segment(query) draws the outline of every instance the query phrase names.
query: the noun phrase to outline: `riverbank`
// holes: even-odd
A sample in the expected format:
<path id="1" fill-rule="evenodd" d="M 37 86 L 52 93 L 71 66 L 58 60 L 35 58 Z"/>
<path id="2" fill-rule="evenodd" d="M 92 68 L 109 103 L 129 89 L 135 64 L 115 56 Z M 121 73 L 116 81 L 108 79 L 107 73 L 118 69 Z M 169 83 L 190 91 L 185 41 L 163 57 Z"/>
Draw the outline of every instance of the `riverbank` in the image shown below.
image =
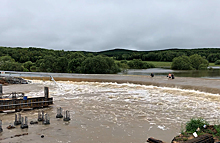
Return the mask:
<path id="1" fill-rule="evenodd" d="M 70 75 L 67 77 L 62 76 L 58 77 L 53 77 L 55 81 L 70 81 L 79 82 L 83 81 L 94 82 L 106 82 L 127 83 L 131 83 L 145 85 L 152 85 L 162 87 L 172 87 L 176 88 L 185 89 L 197 90 L 202 92 L 206 92 L 215 94 L 219 94 L 220 92 L 220 80 L 216 79 L 204 79 L 200 78 L 180 77 L 175 77 L 175 79 L 169 79 L 166 77 L 157 76 L 155 77 L 136 75 L 115 75 L 105 74 L 107 75 L 101 74 L 90 74 L 92 75 L 84 74 L 72 74 L 74 75 Z M 25 77 L 23 78 L 29 79 L 50 80 L 52 79 L 49 77 Z"/>

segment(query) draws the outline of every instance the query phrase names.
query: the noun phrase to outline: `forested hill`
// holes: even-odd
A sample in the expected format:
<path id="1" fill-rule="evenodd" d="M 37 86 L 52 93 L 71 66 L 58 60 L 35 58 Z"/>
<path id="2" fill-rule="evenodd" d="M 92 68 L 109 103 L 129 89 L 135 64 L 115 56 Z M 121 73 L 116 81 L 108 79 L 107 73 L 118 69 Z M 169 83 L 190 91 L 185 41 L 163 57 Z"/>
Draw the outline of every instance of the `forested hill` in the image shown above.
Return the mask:
<path id="1" fill-rule="evenodd" d="M 127 54 L 131 54 L 137 52 L 138 52 L 138 51 L 123 49 L 111 49 L 113 50 L 109 50 L 98 52 L 96 53 L 101 54 L 112 57 L 115 57 L 119 55 Z"/>
<path id="2" fill-rule="evenodd" d="M 80 53 L 87 57 L 95 56 L 100 55 L 104 55 L 110 57 L 112 57 L 117 60 L 127 60 L 140 59 L 143 61 L 166 61 L 170 62 L 176 57 L 184 55 L 189 56 L 196 54 L 200 55 L 204 58 L 208 60 L 210 62 L 214 62 L 219 59 L 220 59 L 220 48 L 211 48 L 189 49 L 170 49 L 162 50 L 142 51 L 138 51 L 123 49 L 116 49 L 97 52 L 81 51 L 73 51 L 55 50 L 39 48 L 32 47 L 26 48 L 16 47 L 18 48 L 4 47 L 0 47 L 0 56 L 4 56 L 8 55 L 12 57 L 16 62 L 23 63 L 27 61 L 35 62 L 40 59 L 41 59 L 45 56 L 51 55 L 55 57 L 60 57 L 73 58 L 70 54 L 76 53 Z"/>
<path id="3" fill-rule="evenodd" d="M 126 60 L 141 59 L 144 61 L 165 61 L 170 62 L 174 59 L 173 58 L 184 55 L 189 56 L 196 54 L 200 55 L 204 58 L 208 60 L 210 62 L 214 62 L 219 59 L 220 59 L 220 48 L 199 48 L 197 49 L 169 49 L 163 50 L 141 51 L 137 51 L 121 49 L 107 50 L 108 51 L 97 52 L 98 54 L 102 54 L 107 56 L 114 57 L 114 59 L 119 60 Z"/>
<path id="4" fill-rule="evenodd" d="M 210 62 L 214 62 L 220 59 L 220 49 L 216 48 L 190 49 L 172 49 L 152 51 L 137 51 L 122 49 L 117 49 L 98 52 L 78 51 L 73 51 L 55 50 L 39 48 L 32 47 L 26 48 L 16 47 L 18 48 L 4 47 L 0 47 L 0 70 L 11 71 L 23 71 L 58 72 L 81 73 L 116 73 L 121 70 L 131 68 L 149 68 L 155 66 L 142 61 L 157 61 L 172 62 L 175 57 L 184 56 L 191 56 L 195 54 L 199 55 L 204 59 L 206 59 Z"/>

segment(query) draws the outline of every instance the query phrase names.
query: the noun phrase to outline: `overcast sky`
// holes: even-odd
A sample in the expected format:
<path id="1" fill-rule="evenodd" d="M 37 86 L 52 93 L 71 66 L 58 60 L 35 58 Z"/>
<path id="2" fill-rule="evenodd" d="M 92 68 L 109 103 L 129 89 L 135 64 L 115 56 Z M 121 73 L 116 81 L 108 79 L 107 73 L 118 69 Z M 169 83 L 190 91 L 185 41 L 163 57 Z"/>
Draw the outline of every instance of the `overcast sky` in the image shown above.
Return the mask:
<path id="1" fill-rule="evenodd" d="M 147 51 L 152 50 L 175 48 L 186 48 L 209 47 L 220 47 L 220 0 L 136 0 L 48 0 L 0 0 L 0 46 L 21 47 L 37 47 L 58 50 L 83 51 L 100 51 L 118 48 Z"/>

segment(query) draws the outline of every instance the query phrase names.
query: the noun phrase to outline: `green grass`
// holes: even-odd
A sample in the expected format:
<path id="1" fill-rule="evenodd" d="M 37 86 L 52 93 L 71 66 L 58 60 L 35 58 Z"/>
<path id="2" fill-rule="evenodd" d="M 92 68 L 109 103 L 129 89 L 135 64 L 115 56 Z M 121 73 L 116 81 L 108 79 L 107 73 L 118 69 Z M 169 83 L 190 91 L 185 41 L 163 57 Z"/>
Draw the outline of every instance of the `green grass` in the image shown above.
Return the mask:
<path id="1" fill-rule="evenodd" d="M 170 68 L 172 63 L 173 62 L 168 62 L 154 61 L 147 61 L 145 62 L 150 63 L 154 65 L 156 66 L 154 67 L 161 67 Z"/>
<path id="2" fill-rule="evenodd" d="M 209 63 L 209 66 L 220 66 L 220 65 L 216 65 L 213 63 Z"/>

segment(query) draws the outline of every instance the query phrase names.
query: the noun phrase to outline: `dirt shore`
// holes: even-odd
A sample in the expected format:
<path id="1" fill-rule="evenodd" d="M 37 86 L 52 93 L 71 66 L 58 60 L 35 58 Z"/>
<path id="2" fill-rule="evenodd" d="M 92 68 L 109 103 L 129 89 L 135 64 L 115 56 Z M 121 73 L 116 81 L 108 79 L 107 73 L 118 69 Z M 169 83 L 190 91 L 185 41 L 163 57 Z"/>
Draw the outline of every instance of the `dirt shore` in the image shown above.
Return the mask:
<path id="1" fill-rule="evenodd" d="M 85 75 L 77 74 L 76 75 L 72 75 L 67 77 L 52 77 L 57 81 L 74 81 L 78 82 L 82 81 L 95 82 L 108 82 L 127 83 L 131 83 L 145 85 L 151 85 L 163 87 L 173 87 L 183 89 L 191 89 L 200 91 L 205 92 L 217 94 L 220 93 L 220 80 L 216 79 L 207 79 L 199 78 L 179 77 L 175 77 L 175 79 L 169 79 L 166 77 L 162 77 L 160 76 L 151 78 L 150 76 L 146 76 L 126 75 L 111 75 L 109 74 L 105 75 L 99 74 L 101 75 L 93 75 L 95 74 L 90 75 L 84 74 Z M 48 77 L 25 77 L 23 78 L 30 79 L 50 80 L 50 78 Z"/>

